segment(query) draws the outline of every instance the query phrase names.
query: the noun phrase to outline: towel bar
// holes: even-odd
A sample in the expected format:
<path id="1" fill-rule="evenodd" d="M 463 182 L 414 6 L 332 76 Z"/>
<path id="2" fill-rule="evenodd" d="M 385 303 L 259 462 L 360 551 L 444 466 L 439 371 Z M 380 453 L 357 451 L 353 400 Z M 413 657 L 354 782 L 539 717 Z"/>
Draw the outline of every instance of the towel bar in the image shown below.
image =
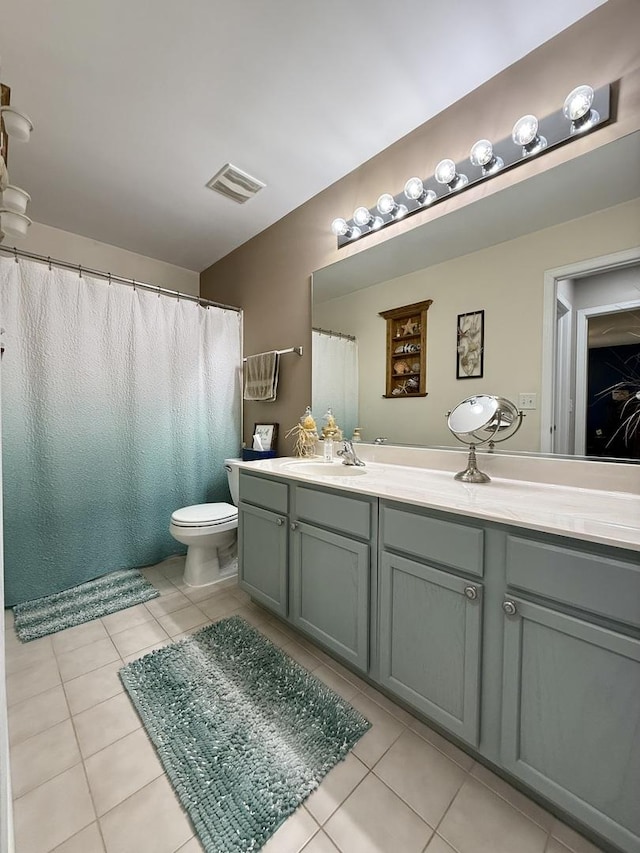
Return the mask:
<path id="1" fill-rule="evenodd" d="M 295 353 L 299 356 L 303 355 L 303 346 L 299 346 L 275 351 L 279 355 L 291 353 Z M 265 355 L 268 353 L 259 353 L 255 355 Z M 244 363 L 247 359 L 245 356 L 243 360 Z"/>

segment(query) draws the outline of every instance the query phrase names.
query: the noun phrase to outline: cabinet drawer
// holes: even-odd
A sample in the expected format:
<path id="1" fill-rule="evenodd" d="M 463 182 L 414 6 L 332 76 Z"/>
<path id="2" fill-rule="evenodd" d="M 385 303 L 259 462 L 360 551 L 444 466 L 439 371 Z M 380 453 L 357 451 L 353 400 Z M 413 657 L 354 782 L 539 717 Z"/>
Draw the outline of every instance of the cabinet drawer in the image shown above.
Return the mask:
<path id="1" fill-rule="evenodd" d="M 240 470 L 240 500 L 282 513 L 288 513 L 288 488 L 286 484 L 250 474 Z"/>
<path id="2" fill-rule="evenodd" d="M 506 578 L 509 585 L 534 593 L 547 598 L 614 619 L 640 626 L 640 565 L 600 555 L 590 554 L 551 544 L 509 535 L 507 539 L 507 559 Z"/>
<path id="3" fill-rule="evenodd" d="M 295 492 L 295 509 L 296 517 L 339 531 L 345 532 L 364 539 L 369 539 L 371 534 L 371 501 L 359 499 L 298 486 Z"/>
<path id="4" fill-rule="evenodd" d="M 388 506 L 383 507 L 383 541 L 385 547 L 412 555 L 478 576 L 483 576 L 483 557 L 484 533 L 481 529 L 438 519 Z"/>

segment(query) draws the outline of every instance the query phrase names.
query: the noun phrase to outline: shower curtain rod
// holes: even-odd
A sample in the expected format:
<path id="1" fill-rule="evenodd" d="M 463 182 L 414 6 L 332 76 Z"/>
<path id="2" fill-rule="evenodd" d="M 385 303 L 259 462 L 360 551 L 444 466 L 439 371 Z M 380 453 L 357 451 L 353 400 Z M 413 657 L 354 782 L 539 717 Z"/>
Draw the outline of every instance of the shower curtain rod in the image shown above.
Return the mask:
<path id="1" fill-rule="evenodd" d="M 47 264 L 50 269 L 54 266 L 73 271 L 77 271 L 82 278 L 82 273 L 108 280 L 110 282 L 115 282 L 142 289 L 188 301 L 196 302 L 203 307 L 210 306 L 240 312 L 241 308 L 216 302 L 192 295 L 135 280 L 130 278 L 126 278 L 106 272 L 59 260 L 46 256 L 18 249 L 0 245 L 0 251 L 13 256 L 17 264 L 19 257 Z"/>
<path id="2" fill-rule="evenodd" d="M 326 335 L 340 338 L 356 342 L 357 338 L 355 336 L 348 334 L 330 330 L 326 330 L 318 327 L 313 327 L 312 331 L 322 334 Z"/>

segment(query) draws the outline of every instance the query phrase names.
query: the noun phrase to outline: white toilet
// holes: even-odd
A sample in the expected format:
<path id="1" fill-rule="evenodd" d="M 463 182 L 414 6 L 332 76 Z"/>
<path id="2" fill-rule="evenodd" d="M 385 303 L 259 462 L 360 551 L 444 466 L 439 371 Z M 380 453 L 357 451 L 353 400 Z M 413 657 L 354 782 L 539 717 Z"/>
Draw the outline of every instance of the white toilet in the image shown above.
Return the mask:
<path id="1" fill-rule="evenodd" d="M 176 510 L 172 515 L 169 529 L 172 536 L 178 541 L 187 546 L 187 552 L 184 577 L 185 584 L 192 587 L 201 587 L 210 585 L 233 576 L 237 571 L 237 545 L 239 470 L 238 459 L 226 459 L 224 464 L 228 479 L 233 504 L 223 502 L 193 505 Z"/>

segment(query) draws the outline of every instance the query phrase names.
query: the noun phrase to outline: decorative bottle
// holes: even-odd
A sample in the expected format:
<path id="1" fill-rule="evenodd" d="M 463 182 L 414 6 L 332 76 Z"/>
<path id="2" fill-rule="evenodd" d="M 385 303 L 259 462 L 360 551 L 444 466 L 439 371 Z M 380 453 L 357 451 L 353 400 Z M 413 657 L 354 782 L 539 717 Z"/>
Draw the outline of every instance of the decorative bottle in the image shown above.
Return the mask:
<path id="1" fill-rule="evenodd" d="M 326 423 L 322 430 L 323 442 L 323 451 L 324 461 L 328 463 L 332 463 L 334 456 L 334 441 L 338 435 L 338 429 L 331 408 L 328 409 L 324 417 Z"/>

